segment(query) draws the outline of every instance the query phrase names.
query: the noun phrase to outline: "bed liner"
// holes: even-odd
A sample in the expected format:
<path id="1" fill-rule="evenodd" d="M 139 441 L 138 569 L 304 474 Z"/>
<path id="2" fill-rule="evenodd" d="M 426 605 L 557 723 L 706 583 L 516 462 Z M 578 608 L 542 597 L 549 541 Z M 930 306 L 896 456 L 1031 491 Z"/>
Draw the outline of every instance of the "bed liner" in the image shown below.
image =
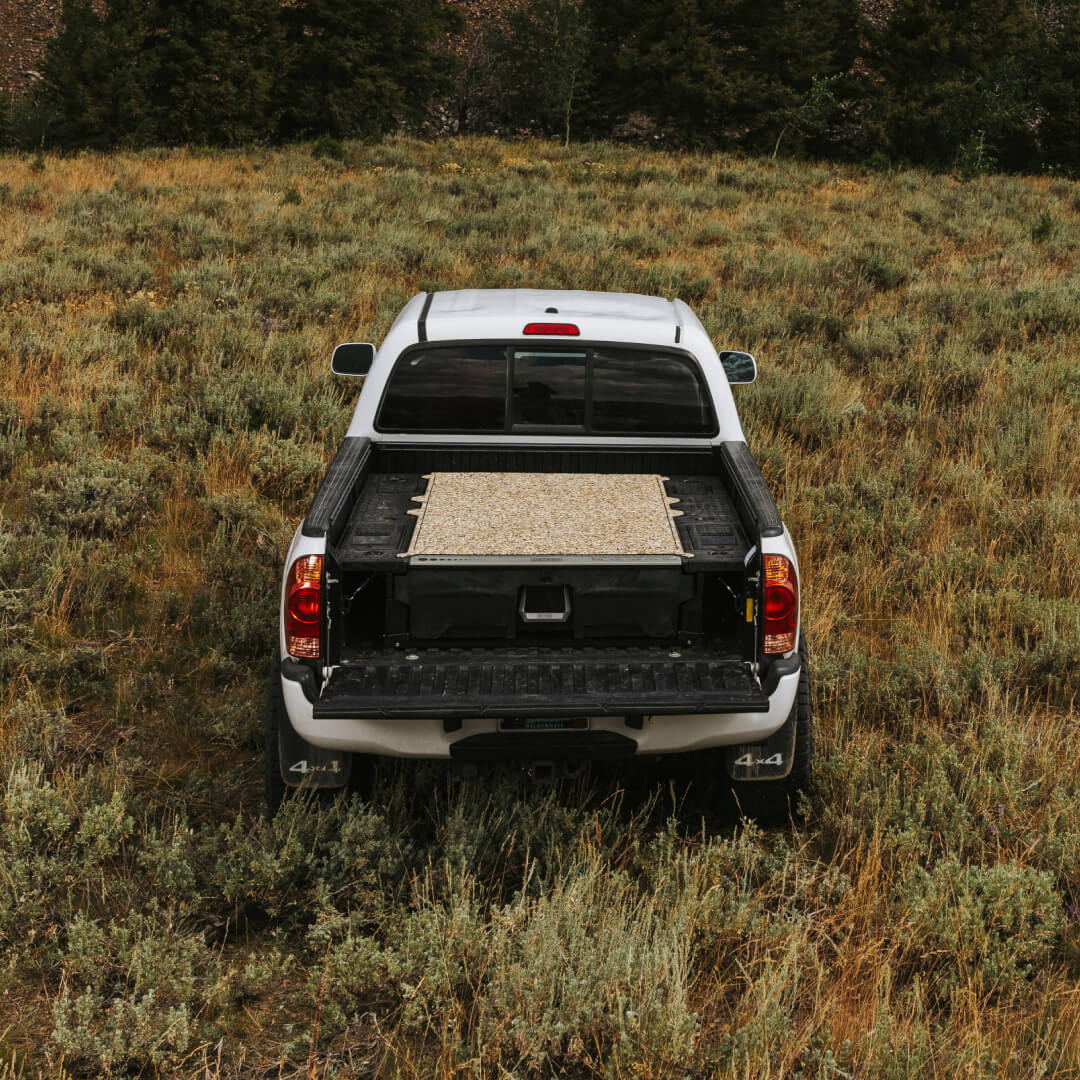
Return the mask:
<path id="1" fill-rule="evenodd" d="M 404 573 L 411 559 L 400 557 L 409 552 L 418 518 L 409 511 L 416 511 L 428 488 L 430 472 L 368 472 L 335 546 L 337 560 L 345 570 Z M 666 474 L 663 486 L 673 509 L 680 512 L 672 518 L 680 554 L 675 556 L 689 572 L 742 571 L 753 547 L 720 474 Z M 656 560 L 655 555 L 581 555 L 581 561 Z M 554 556 L 539 554 L 524 557 L 536 562 Z M 449 555 L 458 562 L 468 561 L 468 554 Z M 430 556 L 412 555 L 412 559 L 430 559 Z"/>

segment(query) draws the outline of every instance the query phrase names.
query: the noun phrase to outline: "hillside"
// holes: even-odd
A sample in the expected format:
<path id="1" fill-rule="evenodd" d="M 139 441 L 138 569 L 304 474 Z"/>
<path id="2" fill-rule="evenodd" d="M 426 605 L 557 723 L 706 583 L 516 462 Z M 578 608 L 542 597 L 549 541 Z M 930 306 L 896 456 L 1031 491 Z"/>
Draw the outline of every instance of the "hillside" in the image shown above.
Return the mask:
<path id="1" fill-rule="evenodd" d="M 0 158 L 0 752 L 1 1076 L 236 1076 L 430 1075 L 597 1076 L 1074 1076 L 1080 1073 L 1080 725 L 1080 543 L 1076 527 L 1080 481 L 1080 185 L 1056 178 L 953 177 L 541 143 L 395 140 L 346 144 L 346 163 L 313 159 L 307 149 Z M 281 554 L 344 430 L 355 390 L 330 376 L 328 351 L 337 340 L 380 340 L 403 301 L 420 289 L 519 285 L 639 291 L 687 299 L 719 345 L 755 352 L 762 377 L 738 395 L 747 435 L 798 542 L 820 735 L 818 784 L 801 823 L 767 832 L 721 819 L 675 768 L 600 775 L 571 789 L 456 785 L 437 767 L 384 768 L 371 804 L 291 805 L 270 825 L 261 820 L 261 715 Z"/>
<path id="2" fill-rule="evenodd" d="M 48 42 L 57 31 L 60 21 L 62 0 L 0 0 L 0 91 L 19 93 L 28 88 L 33 77 L 28 74 L 35 69 L 43 55 Z"/>

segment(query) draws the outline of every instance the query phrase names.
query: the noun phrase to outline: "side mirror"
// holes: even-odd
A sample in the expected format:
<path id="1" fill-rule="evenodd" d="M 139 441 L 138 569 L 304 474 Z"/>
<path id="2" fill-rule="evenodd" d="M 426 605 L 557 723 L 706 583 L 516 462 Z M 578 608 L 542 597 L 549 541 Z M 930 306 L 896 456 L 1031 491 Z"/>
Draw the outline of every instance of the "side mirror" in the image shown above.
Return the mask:
<path id="1" fill-rule="evenodd" d="M 376 350 L 374 345 L 366 343 L 343 343 L 336 347 L 332 355 L 331 367 L 334 374 L 349 376 L 362 376 L 368 374 L 374 359 Z"/>
<path id="2" fill-rule="evenodd" d="M 748 384 L 755 381 L 757 373 L 755 358 L 749 353 L 738 351 L 720 351 L 719 356 L 729 383 L 734 384 Z"/>

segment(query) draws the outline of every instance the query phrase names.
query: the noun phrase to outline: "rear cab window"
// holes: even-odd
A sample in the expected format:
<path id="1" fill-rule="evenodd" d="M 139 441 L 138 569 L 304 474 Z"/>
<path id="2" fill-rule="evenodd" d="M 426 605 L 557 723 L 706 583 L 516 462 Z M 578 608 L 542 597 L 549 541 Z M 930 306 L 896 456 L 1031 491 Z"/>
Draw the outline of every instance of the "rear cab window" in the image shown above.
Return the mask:
<path id="1" fill-rule="evenodd" d="M 669 436 L 713 436 L 718 428 L 708 389 L 697 364 L 688 354 L 663 349 L 578 345 L 571 347 L 547 347 L 540 345 L 427 345 L 410 348 L 399 358 L 389 378 L 376 416 L 375 429 L 387 432 L 477 434 L 575 434 Z"/>

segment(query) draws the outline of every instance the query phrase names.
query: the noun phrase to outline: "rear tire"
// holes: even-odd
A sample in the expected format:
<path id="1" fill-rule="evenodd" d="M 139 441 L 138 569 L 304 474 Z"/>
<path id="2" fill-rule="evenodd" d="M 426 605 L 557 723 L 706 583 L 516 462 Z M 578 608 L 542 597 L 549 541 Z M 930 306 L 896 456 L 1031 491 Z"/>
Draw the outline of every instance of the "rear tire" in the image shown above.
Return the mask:
<path id="1" fill-rule="evenodd" d="M 792 709 L 796 731 L 793 767 L 787 778 L 773 781 L 753 780 L 727 783 L 740 817 L 756 821 L 762 825 L 781 825 L 798 816 L 799 795 L 809 790 L 812 778 L 813 752 L 813 717 L 807 648 L 804 639 L 800 637 L 798 649 L 801 663 L 796 699 Z"/>

